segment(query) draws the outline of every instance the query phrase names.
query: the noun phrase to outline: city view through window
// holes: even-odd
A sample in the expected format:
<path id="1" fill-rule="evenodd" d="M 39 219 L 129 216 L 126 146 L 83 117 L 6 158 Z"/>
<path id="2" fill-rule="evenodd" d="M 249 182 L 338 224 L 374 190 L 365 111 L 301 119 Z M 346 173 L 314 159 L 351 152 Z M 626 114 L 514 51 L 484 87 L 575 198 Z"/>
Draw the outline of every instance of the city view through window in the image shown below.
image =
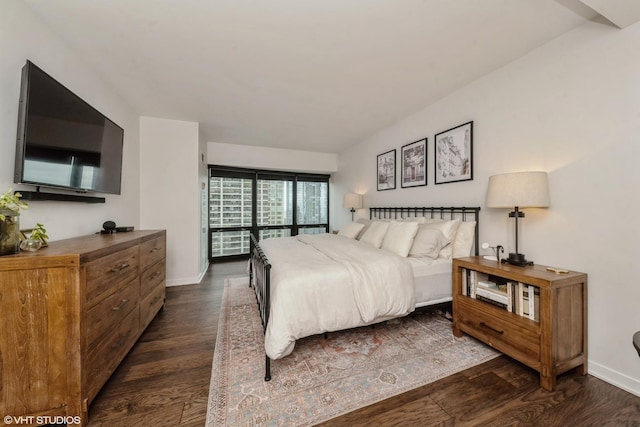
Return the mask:
<path id="1" fill-rule="evenodd" d="M 328 176 L 310 178 L 300 174 L 270 176 L 263 173 L 227 173 L 211 168 L 209 183 L 209 210 L 210 258 L 249 254 L 250 236 L 252 230 L 262 240 L 267 238 L 291 236 L 297 234 L 314 234 L 328 232 Z"/>

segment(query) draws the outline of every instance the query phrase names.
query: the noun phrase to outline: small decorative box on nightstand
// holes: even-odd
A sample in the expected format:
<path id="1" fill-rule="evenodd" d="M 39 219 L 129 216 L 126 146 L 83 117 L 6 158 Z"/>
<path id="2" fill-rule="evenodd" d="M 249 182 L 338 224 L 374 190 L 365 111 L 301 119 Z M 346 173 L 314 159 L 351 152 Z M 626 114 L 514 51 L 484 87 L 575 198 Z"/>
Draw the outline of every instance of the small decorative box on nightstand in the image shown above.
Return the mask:
<path id="1" fill-rule="evenodd" d="M 550 391 L 554 389 L 558 375 L 574 368 L 583 375 L 587 373 L 587 274 L 571 271 L 559 273 L 548 270 L 546 266 L 538 265 L 523 267 L 504 264 L 478 257 L 453 259 L 453 334 L 459 337 L 464 332 L 478 339 L 534 369 L 540 373 L 540 385 Z"/>

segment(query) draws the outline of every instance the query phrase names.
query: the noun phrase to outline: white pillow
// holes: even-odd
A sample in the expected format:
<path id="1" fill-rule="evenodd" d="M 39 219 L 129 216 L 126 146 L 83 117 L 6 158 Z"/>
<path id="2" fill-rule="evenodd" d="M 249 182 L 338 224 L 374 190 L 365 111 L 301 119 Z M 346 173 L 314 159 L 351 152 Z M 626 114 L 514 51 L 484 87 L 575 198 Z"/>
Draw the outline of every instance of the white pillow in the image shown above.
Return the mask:
<path id="1" fill-rule="evenodd" d="M 355 222 L 351 222 L 343 227 L 337 234 L 354 240 L 365 226 L 364 224 Z"/>
<path id="2" fill-rule="evenodd" d="M 389 225 L 381 246 L 385 250 L 395 253 L 403 257 L 407 256 L 412 246 L 414 238 L 418 230 L 418 222 L 402 222 L 392 221 Z"/>
<path id="3" fill-rule="evenodd" d="M 441 231 L 435 228 L 428 228 L 423 225 L 419 226 L 411 248 L 409 252 L 409 256 L 418 258 L 421 257 L 428 257 L 433 259 L 437 258 L 442 248 L 448 245 L 450 241 L 447 239 Z"/>
<path id="4" fill-rule="evenodd" d="M 434 229 L 440 230 L 447 240 L 448 242 L 452 242 L 455 237 L 458 227 L 461 221 L 462 220 L 458 219 L 453 220 L 434 220 L 428 221 L 421 226 Z M 445 259 L 451 259 L 452 255 L 452 246 L 448 244 L 443 247 L 440 252 L 439 257 Z"/>
<path id="5" fill-rule="evenodd" d="M 371 219 L 363 218 L 359 218 L 355 221 L 364 225 L 363 229 L 361 230 L 359 234 L 355 239 L 360 240 L 370 225 L 373 221 Z"/>
<path id="6" fill-rule="evenodd" d="M 466 222 L 461 222 L 457 230 L 456 235 L 452 243 L 452 258 L 463 257 L 467 257 L 471 255 L 471 250 L 472 250 L 475 237 L 475 233 L 476 221 L 470 221 Z"/>
<path id="7" fill-rule="evenodd" d="M 376 248 L 380 248 L 390 223 L 381 221 L 373 221 L 361 237 L 360 241 L 370 244 Z"/>

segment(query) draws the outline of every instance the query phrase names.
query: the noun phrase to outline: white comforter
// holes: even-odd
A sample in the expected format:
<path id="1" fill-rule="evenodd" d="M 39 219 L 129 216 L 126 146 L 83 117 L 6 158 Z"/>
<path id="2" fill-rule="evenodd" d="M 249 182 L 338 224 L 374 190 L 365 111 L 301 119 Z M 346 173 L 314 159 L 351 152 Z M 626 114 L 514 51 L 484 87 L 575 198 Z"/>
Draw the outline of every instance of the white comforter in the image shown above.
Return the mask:
<path id="1" fill-rule="evenodd" d="M 402 257 L 355 240 L 331 234 L 321 234 L 269 239 L 262 241 L 261 246 L 271 263 L 271 309 L 265 337 L 265 353 L 272 359 L 281 358 L 291 353 L 297 339 L 329 331 L 341 330 L 378 322 L 387 319 L 406 315 L 414 310 L 415 302 L 413 276 L 410 264 Z"/>

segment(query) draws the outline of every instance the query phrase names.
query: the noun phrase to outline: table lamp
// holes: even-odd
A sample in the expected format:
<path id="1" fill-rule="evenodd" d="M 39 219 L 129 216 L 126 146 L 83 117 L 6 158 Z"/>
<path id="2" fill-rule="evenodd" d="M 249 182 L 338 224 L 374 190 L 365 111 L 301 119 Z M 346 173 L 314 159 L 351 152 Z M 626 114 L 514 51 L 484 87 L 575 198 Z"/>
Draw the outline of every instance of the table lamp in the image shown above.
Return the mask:
<path id="1" fill-rule="evenodd" d="M 353 193 L 346 193 L 343 197 L 343 208 L 349 208 L 352 215 L 352 220 L 353 222 L 355 210 L 363 208 L 363 199 L 362 195 Z"/>
<path id="2" fill-rule="evenodd" d="M 520 208 L 539 207 L 550 207 L 547 173 L 542 171 L 528 171 L 522 172 L 508 173 L 490 176 L 489 181 L 486 202 L 487 207 L 494 208 L 515 208 L 508 216 L 515 219 L 515 253 L 509 253 L 508 257 L 501 262 L 519 266 L 533 265 L 533 261 L 527 260 L 524 254 L 519 253 L 518 246 L 518 219 L 525 216 Z"/>

